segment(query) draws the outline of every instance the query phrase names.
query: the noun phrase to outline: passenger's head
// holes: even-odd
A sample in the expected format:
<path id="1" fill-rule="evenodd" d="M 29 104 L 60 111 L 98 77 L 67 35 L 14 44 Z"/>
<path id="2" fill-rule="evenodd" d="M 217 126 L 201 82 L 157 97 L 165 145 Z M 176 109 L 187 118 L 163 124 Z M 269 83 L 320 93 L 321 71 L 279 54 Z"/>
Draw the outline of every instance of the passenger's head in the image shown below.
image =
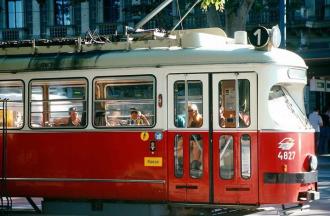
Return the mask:
<path id="1" fill-rule="evenodd" d="M 70 107 L 69 110 L 69 114 L 71 118 L 77 118 L 78 116 L 77 108 L 75 107 Z"/>
<path id="2" fill-rule="evenodd" d="M 317 106 L 316 108 L 315 106 L 314 111 L 315 112 L 319 113 L 319 109 L 320 110 Z"/>
<path id="3" fill-rule="evenodd" d="M 131 113 L 131 118 L 133 119 L 137 119 L 138 117 L 138 110 L 135 108 L 131 108 L 131 110 L 130 108 L 131 112 L 130 115 Z"/>
<path id="4" fill-rule="evenodd" d="M 193 104 L 189 104 L 188 107 L 188 112 L 189 116 L 194 116 L 194 115 L 198 114 L 198 110 L 197 105 Z"/>

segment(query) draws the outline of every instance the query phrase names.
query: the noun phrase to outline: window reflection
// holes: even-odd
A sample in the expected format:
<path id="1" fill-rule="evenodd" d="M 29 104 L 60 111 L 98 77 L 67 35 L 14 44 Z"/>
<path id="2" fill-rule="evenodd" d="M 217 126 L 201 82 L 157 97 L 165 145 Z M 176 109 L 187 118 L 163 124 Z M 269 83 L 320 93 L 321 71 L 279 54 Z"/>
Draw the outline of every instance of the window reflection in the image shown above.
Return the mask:
<path id="1" fill-rule="evenodd" d="M 279 128 L 294 129 L 298 129 L 312 128 L 306 116 L 304 111 L 299 108 L 304 106 L 302 104 L 298 105 L 297 102 L 289 93 L 285 88 L 281 86 L 276 85 L 271 88 L 269 94 L 268 103 L 269 113 L 271 113 L 271 117 L 275 123 L 275 127 Z M 290 121 L 287 120 L 290 119 Z"/>
<path id="2" fill-rule="evenodd" d="M 175 177 L 179 178 L 183 176 L 183 147 L 183 137 L 180 135 L 176 135 L 175 139 L 174 152 L 175 170 Z"/>
<path id="3" fill-rule="evenodd" d="M 199 178 L 202 176 L 203 172 L 203 145 L 201 136 L 199 134 L 195 134 L 190 136 L 190 176 L 193 178 Z"/>
<path id="4" fill-rule="evenodd" d="M 220 161 L 220 177 L 223 179 L 232 179 L 234 175 L 234 156 L 233 137 L 229 135 L 224 135 L 220 137 L 219 143 L 219 147 L 220 153 L 219 151 Z"/>
<path id="5" fill-rule="evenodd" d="M 240 79 L 239 78 L 238 83 L 239 99 L 238 97 L 239 105 L 239 127 L 244 128 L 249 126 L 250 124 L 250 84 L 249 80 L 245 79 Z"/>
<path id="6" fill-rule="evenodd" d="M 70 25 L 72 24 L 72 20 L 71 9 L 72 11 L 71 4 L 71 0 L 55 0 L 55 6 L 54 4 L 55 10 L 55 24 L 58 25 Z"/>
<path id="7" fill-rule="evenodd" d="M 249 179 L 251 176 L 251 140 L 249 135 L 246 134 L 242 136 L 240 141 L 241 147 L 241 175 L 243 179 Z"/>

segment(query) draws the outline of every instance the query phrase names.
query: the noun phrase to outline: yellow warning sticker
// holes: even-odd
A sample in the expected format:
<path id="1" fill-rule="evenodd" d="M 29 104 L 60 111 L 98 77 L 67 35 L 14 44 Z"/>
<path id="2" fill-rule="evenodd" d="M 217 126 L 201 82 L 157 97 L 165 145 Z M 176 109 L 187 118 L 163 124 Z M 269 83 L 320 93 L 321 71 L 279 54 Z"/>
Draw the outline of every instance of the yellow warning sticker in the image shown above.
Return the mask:
<path id="1" fill-rule="evenodd" d="M 161 167 L 162 167 L 162 157 L 144 157 L 144 166 Z"/>
<path id="2" fill-rule="evenodd" d="M 143 132 L 141 132 L 140 137 L 142 141 L 148 141 L 149 139 L 149 133 L 145 131 Z"/>

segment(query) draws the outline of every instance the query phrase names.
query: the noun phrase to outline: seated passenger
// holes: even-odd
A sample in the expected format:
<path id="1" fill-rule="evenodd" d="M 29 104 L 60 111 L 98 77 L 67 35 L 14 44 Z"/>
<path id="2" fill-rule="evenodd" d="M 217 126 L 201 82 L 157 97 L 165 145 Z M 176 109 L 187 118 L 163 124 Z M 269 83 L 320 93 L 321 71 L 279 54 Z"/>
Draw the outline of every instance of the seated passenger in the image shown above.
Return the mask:
<path id="1" fill-rule="evenodd" d="M 199 114 L 197 106 L 194 104 L 189 104 L 188 107 L 188 117 L 189 115 L 188 122 L 188 127 L 201 127 L 203 124 L 203 118 L 201 114 Z"/>
<path id="2" fill-rule="evenodd" d="M 131 108 L 130 120 L 129 118 L 128 123 L 128 125 L 150 125 L 149 121 L 148 120 L 145 115 L 144 115 L 139 111 L 135 108 Z"/>
<path id="3" fill-rule="evenodd" d="M 180 128 L 184 128 L 185 126 L 185 117 L 182 113 L 181 115 L 177 115 L 175 122 L 175 126 Z"/>
<path id="4" fill-rule="evenodd" d="M 115 110 L 108 113 L 107 112 L 106 119 L 106 126 L 111 127 L 116 127 L 121 125 L 120 119 L 121 113 L 119 110 Z"/>
<path id="5" fill-rule="evenodd" d="M 76 107 L 70 107 L 69 110 L 69 117 L 60 118 L 58 119 L 54 119 L 54 125 L 57 126 L 70 126 L 74 127 L 81 126 L 81 121 L 78 114 L 77 109 Z"/>

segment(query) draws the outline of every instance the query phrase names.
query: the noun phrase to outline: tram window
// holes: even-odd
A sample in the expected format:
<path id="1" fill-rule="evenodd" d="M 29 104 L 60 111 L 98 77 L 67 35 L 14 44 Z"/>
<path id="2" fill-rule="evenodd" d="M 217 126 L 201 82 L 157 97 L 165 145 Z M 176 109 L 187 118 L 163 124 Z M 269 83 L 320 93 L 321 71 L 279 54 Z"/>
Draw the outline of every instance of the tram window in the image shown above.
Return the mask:
<path id="1" fill-rule="evenodd" d="M 40 80 L 32 80 L 30 83 L 30 128 L 59 127 L 64 127 L 77 128 L 86 126 L 87 110 L 86 96 L 87 92 L 87 80 L 83 78 L 77 79 L 62 79 Z"/>
<path id="2" fill-rule="evenodd" d="M 22 81 L 0 81 L 0 125 L 2 128 L 3 124 L 4 115 L 6 115 L 5 121 L 8 129 L 18 129 L 23 127 L 24 115 L 24 105 L 23 101 L 24 89 L 24 85 Z M 6 99 L 7 102 L 5 103 L 4 99 Z"/>
<path id="3" fill-rule="evenodd" d="M 234 151 L 233 140 L 233 136 L 229 135 L 222 135 L 220 138 L 219 143 L 219 147 L 220 153 L 219 151 L 220 161 L 220 177 L 223 179 L 232 179 L 234 176 Z"/>
<path id="4" fill-rule="evenodd" d="M 183 176 L 183 167 L 184 161 L 183 152 L 184 148 L 183 141 L 183 137 L 180 135 L 176 135 L 175 139 L 174 152 L 175 172 L 175 177 L 180 178 Z"/>
<path id="5" fill-rule="evenodd" d="M 190 136 L 190 176 L 193 178 L 201 178 L 203 173 L 203 148 L 202 137 L 198 134 L 194 134 Z"/>
<path id="6" fill-rule="evenodd" d="M 94 125 L 97 127 L 151 127 L 155 125 L 155 78 L 152 76 L 133 76 L 127 77 L 108 77 L 96 78 L 94 81 Z"/>
<path id="7" fill-rule="evenodd" d="M 243 179 L 249 179 L 251 176 L 251 140 L 249 135 L 245 134 L 241 137 L 240 143 L 241 147 L 241 175 Z"/>
<path id="8" fill-rule="evenodd" d="M 299 107 L 303 107 L 303 100 L 298 100 L 300 99 L 295 100 L 284 87 L 277 85 L 272 87 L 269 94 L 268 103 L 269 110 L 270 116 L 274 122 L 276 127 L 280 128 L 295 129 L 299 128 L 302 129 L 307 128 L 311 128 L 311 127 L 304 111 Z M 296 104 L 300 101 L 300 103 Z"/>
<path id="9" fill-rule="evenodd" d="M 202 82 L 197 80 L 190 80 L 186 81 L 183 80 L 174 82 L 174 120 L 175 118 L 174 126 L 181 128 L 194 127 L 198 128 L 203 126 L 203 89 Z"/>
<path id="10" fill-rule="evenodd" d="M 238 79 L 236 87 L 236 80 L 223 80 L 219 82 L 219 123 L 220 127 L 227 128 L 235 128 L 237 127 L 242 128 L 249 127 L 250 123 L 250 84 L 249 80 L 245 79 Z M 238 91 L 238 94 L 235 93 Z"/>

